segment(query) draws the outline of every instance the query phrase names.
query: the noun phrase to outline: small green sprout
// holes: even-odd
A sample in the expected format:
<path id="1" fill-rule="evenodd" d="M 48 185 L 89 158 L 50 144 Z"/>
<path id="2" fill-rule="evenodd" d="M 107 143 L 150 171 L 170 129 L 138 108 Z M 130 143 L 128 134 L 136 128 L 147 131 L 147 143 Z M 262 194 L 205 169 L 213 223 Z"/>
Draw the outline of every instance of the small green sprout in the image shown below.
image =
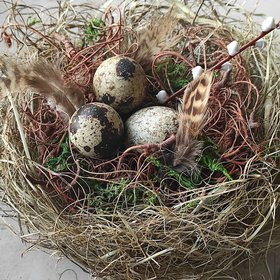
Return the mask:
<path id="1" fill-rule="evenodd" d="M 166 86 L 167 88 L 168 84 L 168 80 L 169 82 L 169 88 L 170 86 L 173 91 L 176 91 L 182 88 L 192 80 L 191 75 L 188 79 L 187 75 L 188 71 L 187 66 L 183 63 L 177 63 L 170 59 L 168 59 L 161 63 L 161 64 L 157 65 L 156 71 L 159 76 Z"/>
<path id="2" fill-rule="evenodd" d="M 102 30 L 105 25 L 105 23 L 100 19 L 94 18 L 90 20 L 85 27 L 85 32 L 86 40 L 90 42 L 96 41 L 99 39 Z"/>
<path id="3" fill-rule="evenodd" d="M 203 153 L 199 161 L 199 165 L 208 169 L 213 172 L 219 172 L 223 174 L 227 179 L 231 181 L 233 179 L 226 168 L 225 168 L 221 162 L 219 162 L 220 155 L 219 154 L 219 149 L 217 145 L 208 137 L 204 137 L 203 140 L 204 144 L 204 148 Z"/>
<path id="4" fill-rule="evenodd" d="M 27 26 L 30 27 L 35 25 L 36 24 L 42 22 L 40 20 L 32 16 L 29 16 L 27 19 Z"/>
<path id="5" fill-rule="evenodd" d="M 165 165 L 159 160 L 153 156 L 151 156 L 146 159 L 156 167 L 159 167 L 161 171 L 163 171 L 166 175 L 166 177 L 169 177 L 174 179 L 179 182 L 181 186 L 187 189 L 190 189 L 194 188 L 194 182 L 189 178 L 188 178 L 181 173 L 178 172 L 172 168 L 166 165 Z"/>
<path id="6" fill-rule="evenodd" d="M 60 172 L 66 169 L 68 165 L 68 163 L 67 161 L 70 155 L 71 155 L 68 138 L 67 136 L 64 141 L 61 145 L 61 149 L 62 149 L 61 153 L 56 157 L 51 157 L 46 161 L 45 166 L 53 171 L 58 172 Z"/>

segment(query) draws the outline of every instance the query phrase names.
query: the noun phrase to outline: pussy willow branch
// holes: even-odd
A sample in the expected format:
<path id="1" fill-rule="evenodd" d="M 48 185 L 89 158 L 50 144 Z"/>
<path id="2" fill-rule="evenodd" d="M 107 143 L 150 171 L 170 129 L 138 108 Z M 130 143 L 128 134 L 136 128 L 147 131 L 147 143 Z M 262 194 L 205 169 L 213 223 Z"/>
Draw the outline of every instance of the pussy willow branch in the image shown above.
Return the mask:
<path id="1" fill-rule="evenodd" d="M 225 58 L 213 66 L 210 70 L 216 70 L 220 69 L 222 65 L 226 62 L 231 60 L 234 57 L 241 53 L 248 48 L 255 45 L 257 41 L 274 30 L 280 27 L 280 20 L 276 25 L 275 27 L 268 31 L 262 31 L 259 36 L 258 36 L 241 47 L 239 51 L 234 55 L 229 55 Z M 155 152 L 172 144 L 175 142 L 175 135 L 172 135 L 163 142 L 159 144 L 145 145 L 141 145 L 129 148 L 128 150 L 133 149 L 137 149 L 142 148 L 147 154 Z M 186 86 L 175 93 L 168 98 L 164 104 L 168 103 L 170 101 L 176 97 L 182 94 L 187 86 Z M 218 87 L 225 83 L 226 83 L 230 71 L 227 71 L 224 76 L 223 79 L 218 86 Z"/>
<path id="2" fill-rule="evenodd" d="M 229 61 L 234 57 L 241 53 L 246 49 L 252 46 L 256 46 L 255 45 L 257 41 L 265 36 L 274 30 L 280 27 L 280 20 L 276 25 L 275 27 L 268 31 L 262 31 L 261 34 L 254 39 L 242 46 L 238 52 L 235 55 L 231 56 L 229 55 L 221 61 L 212 67 L 210 70 L 217 70 L 221 68 L 221 67 L 224 63 Z"/>
<path id="3" fill-rule="evenodd" d="M 262 31 L 259 36 L 258 36 L 241 47 L 239 51 L 235 54 L 231 56 L 232 55 L 229 55 L 219 62 L 213 66 L 210 70 L 219 70 L 224 63 L 229 61 L 233 58 L 241 53 L 248 48 L 255 45 L 257 41 L 273 31 L 274 30 L 278 28 L 280 28 L 280 21 L 276 24 L 275 28 L 273 28 L 270 30 L 266 31 Z M 185 85 L 185 87 L 179 90 L 169 97 L 164 103 L 165 104 L 172 100 L 176 97 L 180 96 L 184 91 L 186 87 Z"/>

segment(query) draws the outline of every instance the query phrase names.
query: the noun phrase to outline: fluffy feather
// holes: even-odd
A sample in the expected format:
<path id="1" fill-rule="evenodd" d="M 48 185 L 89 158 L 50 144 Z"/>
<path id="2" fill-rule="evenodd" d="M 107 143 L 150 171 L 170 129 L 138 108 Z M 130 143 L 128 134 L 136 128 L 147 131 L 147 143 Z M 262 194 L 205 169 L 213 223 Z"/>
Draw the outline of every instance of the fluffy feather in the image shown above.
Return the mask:
<path id="1" fill-rule="evenodd" d="M 23 78 L 27 72 L 22 64 L 18 63 L 15 61 L 11 59 L 9 59 L 3 56 L 0 56 L 0 97 L 1 99 L 5 97 L 6 93 L 6 89 L 7 89 L 11 92 L 16 92 L 25 87 L 24 80 Z"/>
<path id="2" fill-rule="evenodd" d="M 1 93 L 0 97 L 4 97 L 5 92 L 4 87 L 8 89 L 9 92 L 14 93 L 27 89 L 31 89 L 47 98 L 48 102 L 59 111 L 66 113 L 69 117 L 81 106 L 85 103 L 84 94 L 75 84 L 66 84 L 63 78 L 63 73 L 50 64 L 44 61 L 38 61 L 26 66 L 17 62 L 11 61 L 4 57 L 0 57 L 0 89 Z"/>
<path id="3" fill-rule="evenodd" d="M 202 148 L 202 144 L 196 139 L 203 127 L 204 119 L 210 92 L 213 75 L 213 72 L 206 72 L 197 79 L 192 82 L 190 86 L 185 90 L 179 114 L 179 127 L 176 136 L 176 141 L 175 154 L 173 164 L 176 169 L 182 171 L 191 171 L 196 168 L 196 159 L 201 153 Z"/>
<path id="4" fill-rule="evenodd" d="M 156 55 L 162 51 L 171 50 L 179 41 L 181 37 L 180 35 L 176 34 L 176 26 L 179 20 L 172 16 L 171 12 L 166 16 L 162 17 L 158 16 L 153 18 L 143 27 L 138 31 L 137 30 L 138 47 L 137 51 L 135 55 L 135 59 L 142 67 L 146 72 L 151 66 L 152 61 Z"/>

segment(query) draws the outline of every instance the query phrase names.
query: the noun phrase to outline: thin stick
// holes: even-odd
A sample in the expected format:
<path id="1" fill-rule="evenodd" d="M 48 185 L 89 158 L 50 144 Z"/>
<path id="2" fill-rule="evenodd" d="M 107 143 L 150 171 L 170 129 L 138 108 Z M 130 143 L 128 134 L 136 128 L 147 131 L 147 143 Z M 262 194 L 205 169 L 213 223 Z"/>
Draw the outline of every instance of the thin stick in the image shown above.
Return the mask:
<path id="1" fill-rule="evenodd" d="M 229 55 L 221 61 L 212 67 L 210 70 L 216 70 L 220 69 L 222 65 L 226 62 L 231 60 L 234 57 L 241 53 L 246 49 L 252 46 L 255 46 L 256 42 L 260 39 L 274 30 L 280 27 L 280 20 L 276 25 L 275 27 L 268 31 L 262 31 L 259 36 L 258 36 L 249 42 L 242 46 L 238 52 L 234 55 Z"/>
<path id="2" fill-rule="evenodd" d="M 202 0 L 200 4 L 196 13 L 192 22 L 192 24 L 193 26 L 195 22 L 200 10 L 201 10 L 202 7 L 205 1 L 206 0 Z"/>
<path id="3" fill-rule="evenodd" d="M 5 89 L 7 93 L 8 98 L 11 104 L 11 106 L 13 110 L 15 118 L 20 135 L 24 150 L 25 154 L 27 159 L 32 160 L 31 157 L 26 140 L 26 139 L 23 128 L 22 123 L 20 119 L 20 116 L 16 107 L 14 101 L 10 92 L 8 89 Z"/>
<path id="4" fill-rule="evenodd" d="M 276 25 L 275 27 L 268 31 L 262 31 L 259 36 L 258 36 L 249 42 L 242 46 L 238 52 L 235 55 L 231 56 L 229 55 L 225 58 L 213 66 L 210 70 L 217 70 L 221 68 L 221 67 L 224 63 L 229 61 L 236 56 L 241 53 L 246 49 L 252 46 L 255 46 L 256 42 L 260 39 L 274 30 L 280 27 L 280 20 Z M 184 91 L 184 89 L 188 86 L 186 86 L 180 90 L 176 92 L 167 99 L 164 103 L 165 104 L 172 100 L 176 97 L 180 96 Z"/>

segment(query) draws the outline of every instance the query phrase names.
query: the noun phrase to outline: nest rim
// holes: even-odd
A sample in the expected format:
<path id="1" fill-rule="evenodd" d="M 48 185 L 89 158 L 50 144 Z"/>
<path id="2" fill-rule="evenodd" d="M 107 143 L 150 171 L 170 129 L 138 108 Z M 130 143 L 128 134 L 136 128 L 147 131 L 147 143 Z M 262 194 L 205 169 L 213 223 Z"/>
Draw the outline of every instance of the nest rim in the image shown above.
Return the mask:
<path id="1" fill-rule="evenodd" d="M 249 257 L 257 245 L 262 245 L 258 251 L 266 250 L 269 245 L 260 243 L 264 232 L 270 236 L 274 230 L 267 227 L 269 221 L 276 227 L 274 217 L 277 207 L 280 202 L 279 189 L 275 183 L 275 169 L 270 161 L 271 157 L 279 152 L 279 141 L 276 130 L 268 130 L 263 142 L 274 148 L 272 152 L 267 151 L 263 156 L 267 161 L 254 163 L 249 160 L 239 178 L 233 181 L 218 183 L 214 186 L 207 186 L 205 191 L 211 193 L 200 199 L 199 204 L 190 213 L 183 202 L 175 207 L 138 205 L 131 209 L 121 212 L 117 209 L 110 214 L 92 213 L 86 208 L 81 207 L 75 214 L 71 216 L 71 208 L 73 204 L 62 210 L 58 207 L 59 201 L 54 200 L 47 191 L 32 182 L 29 174 L 46 168 L 33 161 L 28 148 L 27 141 L 23 141 L 24 134 L 15 138 L 14 132 L 24 130 L 18 126 L 15 118 L 19 115 L 16 102 L 9 98 L 13 110 L 7 110 L 2 135 L 3 144 L 1 150 L 0 170 L 4 184 L 5 199 L 19 214 L 31 229 L 40 232 L 40 238 L 35 240 L 25 239 L 42 247 L 58 250 L 76 263 L 80 264 L 88 270 L 94 271 L 103 276 L 115 276 L 119 279 L 141 279 L 148 269 L 156 276 L 166 272 L 168 276 L 176 278 L 176 267 L 182 269 L 186 262 L 191 262 L 185 274 L 193 273 L 194 268 L 204 267 L 195 274 L 202 276 L 205 267 L 215 265 L 222 271 L 222 266 L 229 267 L 242 256 Z M 279 110 L 280 106 L 280 100 L 275 99 L 276 105 L 271 116 L 272 127 L 276 128 L 280 126 Z M 230 229 L 226 230 L 226 225 L 230 220 L 237 233 L 230 235 Z M 257 67 L 265 66 L 267 62 L 265 58 L 262 62 L 255 60 Z M 221 253 L 225 248 L 229 249 L 234 248 L 231 252 L 227 252 L 229 260 Z M 239 221 L 244 231 L 238 233 L 237 226 Z M 245 223 L 252 226 L 245 232 Z M 210 269 L 207 273 L 211 275 L 217 273 Z M 216 217 L 211 222 L 206 216 Z M 257 198 L 262 198 L 262 202 L 254 202 Z M 228 234 L 219 234 L 220 229 Z M 259 216 L 252 213 L 258 210 Z M 241 214 L 249 216 L 247 220 Z M 228 194 L 233 194 L 229 200 Z M 145 248 L 150 248 L 146 253 Z M 216 202 L 217 208 L 213 207 Z M 231 221 L 235 217 L 236 221 Z M 182 270 L 178 273 L 182 275 Z"/>

